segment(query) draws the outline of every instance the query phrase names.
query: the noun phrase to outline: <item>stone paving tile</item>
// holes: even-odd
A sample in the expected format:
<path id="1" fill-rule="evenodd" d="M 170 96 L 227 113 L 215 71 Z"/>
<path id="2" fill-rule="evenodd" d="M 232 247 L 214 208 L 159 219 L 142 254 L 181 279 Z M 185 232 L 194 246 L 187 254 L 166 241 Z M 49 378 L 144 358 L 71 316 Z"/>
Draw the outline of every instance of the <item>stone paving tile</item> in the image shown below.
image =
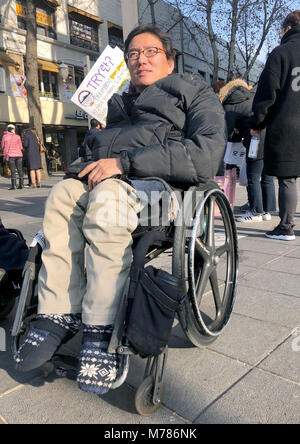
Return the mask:
<path id="1" fill-rule="evenodd" d="M 254 369 L 247 375 L 234 385 L 220 397 L 213 402 L 209 408 L 199 415 L 195 422 L 199 424 L 290 424 L 299 423 L 300 389 L 300 385 L 288 381 L 263 371 Z"/>
<path id="2" fill-rule="evenodd" d="M 230 321 L 216 342 L 209 346 L 208 348 L 233 358 L 251 365 L 255 365 L 260 361 L 279 344 L 290 335 L 290 329 L 286 328 L 274 323 L 254 319 L 246 316 L 242 316 L 232 313 Z"/>
<path id="3" fill-rule="evenodd" d="M 196 348 L 185 342 L 173 339 L 169 349 L 165 375 L 165 381 L 166 389 L 164 399 L 164 405 L 181 416 L 191 421 L 195 419 L 200 411 L 202 410 L 224 391 L 248 371 L 250 367 L 245 364 L 202 348 Z M 126 382 L 135 387 L 141 383 L 145 362 L 138 358 L 134 357 L 131 364 L 131 369 Z"/>
<path id="4" fill-rule="evenodd" d="M 283 294 L 278 294 L 274 292 L 245 286 L 243 281 L 240 281 L 238 288 L 238 293 L 234 307 L 232 312 L 257 319 L 263 321 L 274 323 L 287 327 L 292 331 L 296 326 L 300 325 L 300 298 Z"/>
<path id="5" fill-rule="evenodd" d="M 299 370 L 300 354 L 300 321 L 299 324 L 299 333 L 290 337 L 259 364 L 259 368 L 260 368 L 300 384 L 300 374 Z M 299 408 L 300 406 L 300 398 L 299 400 Z"/>
<path id="6" fill-rule="evenodd" d="M 71 380 L 58 378 L 51 381 L 50 376 L 48 381 L 37 379 L 33 381 L 35 386 L 28 384 L 10 393 L 0 396 L 0 410 L 1 414 L 9 424 L 132 424 L 186 424 L 190 422 L 164 407 L 160 407 L 156 413 L 149 417 L 140 416 L 135 410 L 134 403 L 134 391 L 126 384 L 117 389 L 102 396 L 86 393 L 79 389 L 76 382 Z"/>
<path id="7" fill-rule="evenodd" d="M 285 273 L 277 271 L 268 270 L 264 269 L 265 270 L 260 270 L 250 274 L 243 276 L 243 284 L 255 288 L 270 291 L 283 294 L 291 295 L 296 297 L 300 297 L 299 282 L 299 277 L 297 274 Z"/>

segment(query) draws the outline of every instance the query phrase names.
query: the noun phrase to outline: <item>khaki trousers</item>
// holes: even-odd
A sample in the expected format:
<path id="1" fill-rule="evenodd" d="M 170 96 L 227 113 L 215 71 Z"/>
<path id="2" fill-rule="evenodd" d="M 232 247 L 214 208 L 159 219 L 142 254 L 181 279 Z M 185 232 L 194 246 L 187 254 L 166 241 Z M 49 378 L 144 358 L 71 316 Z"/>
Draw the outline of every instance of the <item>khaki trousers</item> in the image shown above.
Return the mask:
<path id="1" fill-rule="evenodd" d="M 43 229 L 46 240 L 46 247 L 43 251 L 42 258 L 43 263 L 39 275 L 38 289 L 39 301 L 38 314 L 55 314 L 82 313 L 82 319 L 85 324 L 96 325 L 106 325 L 113 324 L 118 308 L 121 295 L 129 274 L 132 257 L 132 233 L 138 225 L 138 213 L 142 210 L 146 203 L 141 203 L 132 187 L 126 183 L 117 179 L 108 179 L 100 183 L 90 193 L 86 184 L 74 179 L 68 179 L 60 182 L 53 187 L 47 200 L 43 225 Z"/>

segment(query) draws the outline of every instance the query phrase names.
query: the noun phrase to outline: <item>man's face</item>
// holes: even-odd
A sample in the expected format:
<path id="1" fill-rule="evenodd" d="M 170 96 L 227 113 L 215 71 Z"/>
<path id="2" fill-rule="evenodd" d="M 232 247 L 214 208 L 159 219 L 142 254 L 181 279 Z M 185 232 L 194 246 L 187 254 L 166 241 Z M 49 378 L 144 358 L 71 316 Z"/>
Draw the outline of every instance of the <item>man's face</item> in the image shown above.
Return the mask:
<path id="1" fill-rule="evenodd" d="M 147 57 L 141 52 L 136 60 L 129 59 L 127 63 L 131 78 L 132 85 L 134 85 L 138 92 L 140 92 L 148 86 L 157 81 L 171 74 L 174 68 L 174 59 L 167 59 L 165 51 L 160 51 L 152 57 Z M 149 48 L 163 48 L 161 40 L 151 33 L 143 33 L 145 34 L 140 34 L 134 37 L 130 43 L 128 51 L 136 50 L 140 51 Z"/>

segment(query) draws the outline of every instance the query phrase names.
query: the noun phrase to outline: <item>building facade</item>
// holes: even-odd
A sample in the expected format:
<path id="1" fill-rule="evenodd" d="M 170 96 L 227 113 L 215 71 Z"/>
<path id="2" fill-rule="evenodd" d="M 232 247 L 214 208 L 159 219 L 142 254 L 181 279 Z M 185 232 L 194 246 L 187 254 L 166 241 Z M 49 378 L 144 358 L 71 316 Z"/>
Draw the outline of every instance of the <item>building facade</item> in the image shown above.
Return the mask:
<path id="1" fill-rule="evenodd" d="M 37 44 L 38 72 L 42 119 L 45 145 L 58 151 L 62 159 L 62 163 L 66 165 L 78 157 L 78 149 L 88 128 L 88 116 L 72 103 L 70 99 L 88 71 L 107 45 L 123 47 L 123 24 L 125 37 L 137 23 L 153 23 L 153 13 L 147 0 L 36 0 Z M 26 74 L 24 68 L 26 57 L 26 0 L 0 0 L 0 138 L 8 123 L 15 123 L 19 135 L 29 125 L 29 119 L 25 85 Z M 199 51 L 188 36 L 173 6 L 160 0 L 155 3 L 155 19 L 157 24 L 170 33 L 176 49 L 181 53 L 176 59 L 176 72 L 200 72 L 210 84 L 210 68 L 199 55 Z M 210 58 L 207 35 L 203 32 L 203 46 Z M 225 78 L 225 59 L 220 66 L 220 79 Z M 253 71 L 253 81 L 254 83 L 262 67 L 256 67 Z M 62 75 L 62 65 L 68 65 L 67 75 Z"/>
<path id="2" fill-rule="evenodd" d="M 122 45 L 123 40 L 121 7 L 120 0 L 36 0 L 37 12 L 36 16 L 37 26 L 37 50 L 39 86 L 44 137 L 46 147 L 55 147 L 60 154 L 64 164 L 68 164 L 78 156 L 78 148 L 84 137 L 88 124 L 88 116 L 69 100 L 89 69 L 107 44 L 116 45 Z M 26 97 L 24 63 L 26 56 L 26 0 L 0 1 L 0 138 L 8 123 L 15 123 L 18 135 L 28 126 L 29 122 L 28 110 Z M 69 72 L 66 79 L 62 77 L 60 67 L 63 64 L 68 66 Z"/>

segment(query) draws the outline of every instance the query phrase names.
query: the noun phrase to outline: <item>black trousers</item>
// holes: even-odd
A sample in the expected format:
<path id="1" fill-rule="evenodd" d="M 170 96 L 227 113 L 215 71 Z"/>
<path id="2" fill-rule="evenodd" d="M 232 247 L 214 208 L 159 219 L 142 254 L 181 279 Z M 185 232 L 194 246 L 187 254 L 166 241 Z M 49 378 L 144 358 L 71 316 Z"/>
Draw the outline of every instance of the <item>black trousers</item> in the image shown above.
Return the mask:
<path id="1" fill-rule="evenodd" d="M 294 217 L 296 212 L 297 202 L 297 182 L 296 184 L 297 177 L 289 177 L 285 178 L 281 177 L 278 177 L 279 190 L 278 191 L 278 203 L 279 209 L 280 225 L 284 228 L 293 228 L 294 224 Z"/>
<path id="2" fill-rule="evenodd" d="M 22 179 L 23 179 L 23 157 L 10 157 L 9 160 L 9 165 L 11 172 L 11 178 L 12 180 L 16 180 L 16 171 L 18 171 L 19 178 Z"/>

